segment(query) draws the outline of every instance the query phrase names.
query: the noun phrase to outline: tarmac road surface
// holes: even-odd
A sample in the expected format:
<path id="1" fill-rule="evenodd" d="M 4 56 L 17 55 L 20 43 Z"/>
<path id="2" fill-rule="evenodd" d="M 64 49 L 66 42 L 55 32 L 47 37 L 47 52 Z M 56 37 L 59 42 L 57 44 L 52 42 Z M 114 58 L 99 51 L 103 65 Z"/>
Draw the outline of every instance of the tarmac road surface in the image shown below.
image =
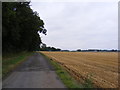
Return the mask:
<path id="1" fill-rule="evenodd" d="M 19 66 L 5 79 L 4 79 L 2 84 L 3 89 L 6 88 L 66 88 L 65 86 L 58 77 L 55 72 L 54 69 L 48 61 L 49 60 L 47 60 L 39 53 L 35 53 L 30 57 L 29 58 L 29 59 L 24 62 Z"/>

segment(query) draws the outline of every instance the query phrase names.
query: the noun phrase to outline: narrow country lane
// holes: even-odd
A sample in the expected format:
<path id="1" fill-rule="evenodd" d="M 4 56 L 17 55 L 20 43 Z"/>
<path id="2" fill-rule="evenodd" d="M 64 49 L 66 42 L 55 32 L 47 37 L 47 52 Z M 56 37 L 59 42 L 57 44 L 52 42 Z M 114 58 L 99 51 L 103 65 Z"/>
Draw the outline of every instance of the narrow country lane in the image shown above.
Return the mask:
<path id="1" fill-rule="evenodd" d="M 3 88 L 65 88 L 64 84 L 61 81 L 56 74 L 53 67 L 51 65 L 40 53 L 34 53 L 34 55 L 32 56 L 18 67 L 4 80 L 3 81 Z"/>

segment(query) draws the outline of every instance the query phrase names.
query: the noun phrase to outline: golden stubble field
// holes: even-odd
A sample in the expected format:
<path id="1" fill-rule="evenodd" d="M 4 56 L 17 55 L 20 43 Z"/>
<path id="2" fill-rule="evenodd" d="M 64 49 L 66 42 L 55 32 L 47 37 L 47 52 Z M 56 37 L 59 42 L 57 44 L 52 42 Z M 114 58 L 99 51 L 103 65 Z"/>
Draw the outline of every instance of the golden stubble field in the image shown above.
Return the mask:
<path id="1" fill-rule="evenodd" d="M 105 88 L 117 88 L 118 86 L 118 53 L 116 52 L 47 52 L 43 51 L 45 52 L 40 52 L 42 53 L 49 57 L 53 60 L 57 62 L 61 65 L 76 79 L 81 82 L 85 82 L 83 81 L 87 78 L 91 78 L 91 79 L 95 86 Z"/>

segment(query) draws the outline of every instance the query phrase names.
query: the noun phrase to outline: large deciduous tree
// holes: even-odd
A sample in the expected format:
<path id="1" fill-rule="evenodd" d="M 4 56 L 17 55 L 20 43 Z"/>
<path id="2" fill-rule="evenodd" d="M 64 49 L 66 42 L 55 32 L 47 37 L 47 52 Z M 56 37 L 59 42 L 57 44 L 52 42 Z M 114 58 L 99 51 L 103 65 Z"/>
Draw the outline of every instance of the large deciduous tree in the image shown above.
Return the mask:
<path id="1" fill-rule="evenodd" d="M 2 5 L 2 30 L 3 28 L 2 33 L 2 41 L 3 53 L 10 52 L 14 52 L 27 51 L 31 51 L 38 50 L 41 42 L 41 39 L 38 33 L 39 32 L 45 34 L 46 34 L 46 29 L 44 29 L 44 24 L 43 20 L 39 19 L 41 18 L 39 17 L 37 12 L 33 12 L 33 11 L 30 7 L 30 2 L 3 2 Z"/>

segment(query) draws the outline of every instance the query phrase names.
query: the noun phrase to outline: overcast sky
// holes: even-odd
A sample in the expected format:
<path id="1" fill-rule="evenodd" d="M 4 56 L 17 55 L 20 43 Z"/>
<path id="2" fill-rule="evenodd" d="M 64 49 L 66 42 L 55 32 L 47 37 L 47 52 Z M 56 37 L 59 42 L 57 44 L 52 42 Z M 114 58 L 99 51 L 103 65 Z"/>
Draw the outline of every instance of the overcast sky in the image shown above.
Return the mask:
<path id="1" fill-rule="evenodd" d="M 47 46 L 51 46 L 63 49 L 75 50 L 80 48 L 81 49 L 97 49 L 95 48 L 102 49 L 117 49 L 118 47 L 118 10 L 117 3 L 109 2 L 83 2 L 85 3 L 79 2 L 31 2 L 31 7 L 33 10 L 38 12 L 40 17 L 44 22 L 45 23 L 45 27 L 48 31 L 46 37 L 45 35 L 41 35 L 41 36 L 43 43 L 47 44 Z"/>

